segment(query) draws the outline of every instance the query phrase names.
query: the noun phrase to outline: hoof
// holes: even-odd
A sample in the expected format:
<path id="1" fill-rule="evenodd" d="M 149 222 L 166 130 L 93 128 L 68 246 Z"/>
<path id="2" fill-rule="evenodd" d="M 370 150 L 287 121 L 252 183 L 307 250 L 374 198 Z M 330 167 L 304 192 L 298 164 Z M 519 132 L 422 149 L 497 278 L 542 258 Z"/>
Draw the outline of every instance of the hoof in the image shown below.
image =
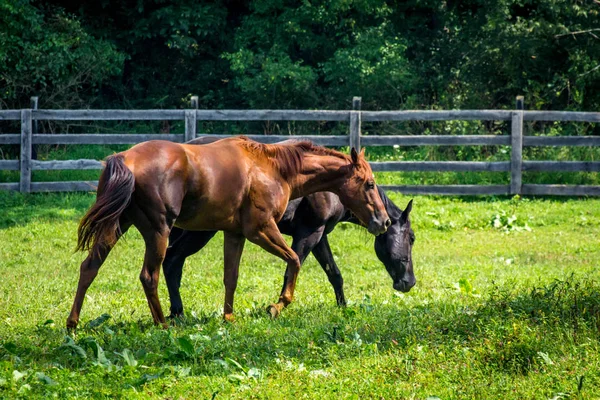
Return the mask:
<path id="1" fill-rule="evenodd" d="M 267 312 L 270 316 L 273 319 L 277 318 L 280 314 L 280 312 L 277 306 L 278 305 L 272 304 L 268 306 L 266 310 Z"/>
<path id="2" fill-rule="evenodd" d="M 78 321 L 76 321 L 68 319 L 66 323 L 66 327 L 69 332 L 72 332 L 76 330 L 78 323 Z"/>
<path id="3" fill-rule="evenodd" d="M 233 323 L 235 319 L 233 315 L 234 314 L 224 314 L 223 318 L 224 322 Z"/>

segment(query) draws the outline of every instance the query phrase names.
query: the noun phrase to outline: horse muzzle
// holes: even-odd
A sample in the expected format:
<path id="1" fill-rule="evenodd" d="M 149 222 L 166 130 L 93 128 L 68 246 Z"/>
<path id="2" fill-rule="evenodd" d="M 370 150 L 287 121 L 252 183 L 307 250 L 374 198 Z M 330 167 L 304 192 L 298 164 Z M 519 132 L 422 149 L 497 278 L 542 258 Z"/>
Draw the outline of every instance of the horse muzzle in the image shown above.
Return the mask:
<path id="1" fill-rule="evenodd" d="M 370 233 L 376 236 L 377 236 L 386 232 L 388 227 L 392 224 L 390 219 L 386 217 L 386 219 L 382 221 L 377 219 L 373 218 L 370 220 L 367 228 L 369 232 Z"/>
<path id="2" fill-rule="evenodd" d="M 393 288 L 398 291 L 405 293 L 409 292 L 414 285 L 416 284 L 416 280 L 408 281 L 403 279 L 401 280 L 395 281 L 393 284 Z"/>

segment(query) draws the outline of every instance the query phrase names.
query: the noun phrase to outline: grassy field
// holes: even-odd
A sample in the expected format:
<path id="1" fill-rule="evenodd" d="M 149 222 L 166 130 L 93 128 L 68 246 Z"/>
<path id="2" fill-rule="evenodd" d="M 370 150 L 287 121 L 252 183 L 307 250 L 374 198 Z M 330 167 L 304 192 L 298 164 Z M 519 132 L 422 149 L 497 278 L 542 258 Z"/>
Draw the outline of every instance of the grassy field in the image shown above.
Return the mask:
<path id="1" fill-rule="evenodd" d="M 138 276 L 144 249 L 139 234 L 132 229 L 116 247 L 88 292 L 78 333 L 68 337 L 64 324 L 74 296 L 82 254 L 73 253 L 78 220 L 93 201 L 91 194 L 25 195 L 0 193 L 0 398 L 158 398 L 165 399 L 288 398 L 545 399 L 600 398 L 600 200 L 550 199 L 462 199 L 415 197 L 412 217 L 417 239 L 414 250 L 417 284 L 409 294 L 395 293 L 387 273 L 374 254 L 373 240 L 363 229 L 342 223 L 329 240 L 344 277 L 349 307 L 339 309 L 325 275 L 311 256 L 300 273 L 295 302 L 276 320 L 270 320 L 263 309 L 277 297 L 285 267 L 281 261 L 250 244 L 244 253 L 236 299 L 236 322 L 227 325 L 220 320 L 223 297 L 221 234 L 200 254 L 189 259 L 185 267 L 182 291 L 187 317 L 166 331 L 154 327 Z M 161 280 L 160 293 L 164 310 L 168 308 L 166 287 Z M 410 198 L 392 193 L 391 198 L 402 208 Z"/>

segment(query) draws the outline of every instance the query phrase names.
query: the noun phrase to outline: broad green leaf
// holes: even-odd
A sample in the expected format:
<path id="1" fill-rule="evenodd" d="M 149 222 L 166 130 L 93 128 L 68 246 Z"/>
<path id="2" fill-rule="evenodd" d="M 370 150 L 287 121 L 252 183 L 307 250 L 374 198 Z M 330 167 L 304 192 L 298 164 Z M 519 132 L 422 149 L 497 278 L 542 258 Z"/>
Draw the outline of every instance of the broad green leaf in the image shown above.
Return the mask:
<path id="1" fill-rule="evenodd" d="M 88 357 L 84 349 L 76 344 L 73 339 L 69 336 L 65 336 L 65 343 L 63 343 L 60 347 L 59 345 L 59 349 L 64 349 L 68 350 L 73 354 L 77 355 L 84 359 Z"/>
<path id="2" fill-rule="evenodd" d="M 86 324 L 86 328 L 90 329 L 94 329 L 100 326 L 112 317 L 109 314 L 105 313 L 99 317 L 91 321 Z"/>
<path id="3" fill-rule="evenodd" d="M 245 372 L 246 372 L 246 369 L 238 362 L 230 358 L 227 358 L 227 361 L 231 363 L 241 370 Z"/>
<path id="4" fill-rule="evenodd" d="M 136 385 L 138 386 L 143 385 L 146 383 L 159 378 L 163 375 L 159 373 L 160 374 L 144 374 L 136 381 Z"/>
<path id="5" fill-rule="evenodd" d="M 23 373 L 17 370 L 13 370 L 12 377 L 13 381 L 18 381 L 27 375 L 26 373 Z"/>
<path id="6" fill-rule="evenodd" d="M 36 378 L 41 382 L 47 385 L 53 386 L 58 384 L 53 379 L 41 372 L 36 372 Z"/>
<path id="7" fill-rule="evenodd" d="M 470 294 L 473 290 L 473 288 L 470 282 L 465 278 L 461 278 L 459 281 L 459 287 L 461 292 L 466 294 Z"/>
<path id="8" fill-rule="evenodd" d="M 542 359 L 546 365 L 554 365 L 554 363 L 551 359 L 547 353 L 539 351 L 538 354 Z"/>
<path id="9" fill-rule="evenodd" d="M 126 348 L 120 353 L 115 353 L 118 355 L 122 357 L 126 364 L 127 365 L 132 367 L 136 367 L 138 363 L 133 354 L 128 348 Z"/>
<path id="10" fill-rule="evenodd" d="M 189 337 L 183 337 L 177 338 L 177 343 L 182 351 L 189 357 L 193 357 L 195 354 L 195 350 L 194 346 L 190 340 Z"/>

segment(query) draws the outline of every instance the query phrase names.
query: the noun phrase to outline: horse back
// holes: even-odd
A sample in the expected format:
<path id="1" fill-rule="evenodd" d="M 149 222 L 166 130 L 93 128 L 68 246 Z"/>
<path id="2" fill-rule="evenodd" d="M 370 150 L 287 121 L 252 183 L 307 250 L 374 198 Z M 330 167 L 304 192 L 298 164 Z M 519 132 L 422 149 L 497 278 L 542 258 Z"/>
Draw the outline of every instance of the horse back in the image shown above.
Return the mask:
<path id="1" fill-rule="evenodd" d="M 136 182 L 134 196 L 143 208 L 152 206 L 174 216 L 175 226 L 190 230 L 224 230 L 237 231 L 241 229 L 244 210 L 250 207 L 262 208 L 266 213 L 284 211 L 290 194 L 283 189 L 285 185 L 274 171 L 269 160 L 255 155 L 241 144 L 242 140 L 226 139 L 200 146 L 174 143 L 163 141 L 151 141 L 140 144 L 123 153 L 126 165 L 134 174 Z"/>

